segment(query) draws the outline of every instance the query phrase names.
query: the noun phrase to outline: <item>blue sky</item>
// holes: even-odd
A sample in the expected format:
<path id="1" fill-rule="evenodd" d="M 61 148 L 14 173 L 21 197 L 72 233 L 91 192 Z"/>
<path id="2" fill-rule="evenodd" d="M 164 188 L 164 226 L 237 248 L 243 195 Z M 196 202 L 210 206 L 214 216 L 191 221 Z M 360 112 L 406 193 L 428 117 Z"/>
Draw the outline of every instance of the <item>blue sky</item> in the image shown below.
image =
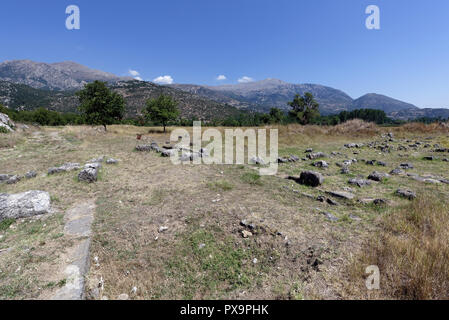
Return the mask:
<path id="1" fill-rule="evenodd" d="M 424 107 L 449 107 L 449 0 L 420 1 L 400 0 L 208 0 L 154 0 L 136 1 L 73 0 L 33 1 L 2 1 L 0 13 L 0 60 L 28 59 L 45 62 L 73 61 L 98 69 L 125 76 L 129 70 L 136 70 L 144 80 L 153 80 L 160 76 L 168 75 L 177 83 L 215 84 L 236 83 L 245 76 L 257 80 L 276 78 L 295 83 L 317 83 L 341 89 L 355 98 L 370 92 L 380 93 Z M 81 29 L 70 31 L 65 28 L 66 7 L 72 4 L 78 5 L 81 11 Z M 381 30 L 368 30 L 365 26 L 365 8 L 372 4 L 380 6 Z M 218 75 L 226 75 L 226 80 L 216 81 Z"/>

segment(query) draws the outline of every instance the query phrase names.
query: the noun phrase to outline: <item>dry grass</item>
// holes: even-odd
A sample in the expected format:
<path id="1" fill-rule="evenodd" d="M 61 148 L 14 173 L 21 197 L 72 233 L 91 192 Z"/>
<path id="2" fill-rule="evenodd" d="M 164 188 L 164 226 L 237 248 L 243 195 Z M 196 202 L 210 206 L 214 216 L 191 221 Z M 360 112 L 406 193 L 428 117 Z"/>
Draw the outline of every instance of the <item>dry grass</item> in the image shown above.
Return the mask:
<path id="1" fill-rule="evenodd" d="M 353 265 L 352 275 L 356 278 L 362 278 L 360 266 L 377 265 L 381 273 L 381 291 L 376 294 L 377 298 L 396 299 L 449 299 L 449 211 L 446 201 L 440 198 L 427 194 L 406 206 L 394 209 L 389 214 L 382 218 L 379 231 L 375 233 L 375 237 L 370 237 L 360 256 L 356 260 Z"/>

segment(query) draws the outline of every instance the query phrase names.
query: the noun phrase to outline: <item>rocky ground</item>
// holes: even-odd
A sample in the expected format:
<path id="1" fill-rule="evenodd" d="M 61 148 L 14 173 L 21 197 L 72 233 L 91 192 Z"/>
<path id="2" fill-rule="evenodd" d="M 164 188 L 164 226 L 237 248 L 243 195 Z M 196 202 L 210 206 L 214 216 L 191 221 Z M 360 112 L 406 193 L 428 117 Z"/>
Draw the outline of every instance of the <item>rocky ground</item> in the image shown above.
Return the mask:
<path id="1" fill-rule="evenodd" d="M 448 197 L 449 136 L 447 127 L 381 129 L 356 122 L 351 125 L 329 128 L 291 126 L 279 128 L 280 147 L 279 170 L 277 176 L 259 176 L 255 169 L 264 163 L 231 166 L 183 164 L 175 167 L 166 156 L 172 151 L 164 148 L 170 134 L 148 133 L 148 128 L 113 126 L 106 132 L 92 127 L 28 128 L 0 136 L 0 299 L 50 299 L 67 298 L 67 287 L 83 288 L 78 297 L 90 299 L 166 299 L 181 298 L 204 299 L 226 298 L 247 299 L 324 299 L 365 298 L 368 292 L 346 289 L 364 286 L 365 279 L 350 274 L 353 258 L 363 251 L 365 241 L 379 230 L 379 220 L 395 208 L 406 206 L 417 198 L 430 195 L 443 199 Z M 136 140 L 136 134 L 143 134 L 142 140 Z M 184 160 L 201 155 L 189 154 Z M 32 190 L 45 193 L 25 194 Z M 37 214 L 22 214 L 31 210 Z"/>

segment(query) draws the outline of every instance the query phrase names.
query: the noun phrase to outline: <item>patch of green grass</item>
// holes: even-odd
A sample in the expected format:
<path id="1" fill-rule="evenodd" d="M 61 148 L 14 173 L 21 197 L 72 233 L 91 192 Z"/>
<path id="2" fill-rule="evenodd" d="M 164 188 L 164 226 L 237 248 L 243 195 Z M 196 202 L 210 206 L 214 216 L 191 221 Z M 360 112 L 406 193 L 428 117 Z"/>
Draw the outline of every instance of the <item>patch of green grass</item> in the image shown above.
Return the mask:
<path id="1" fill-rule="evenodd" d="M 262 185 L 261 177 L 258 173 L 254 172 L 247 172 L 241 176 L 242 181 L 249 184 L 254 185 Z"/>
<path id="2" fill-rule="evenodd" d="M 150 198 L 148 202 L 144 203 L 147 205 L 154 206 L 160 204 L 165 198 L 169 191 L 161 189 L 157 189 L 152 193 Z"/>
<path id="3" fill-rule="evenodd" d="M 201 229 L 196 231 L 187 233 L 183 235 L 178 243 L 176 250 L 173 256 L 167 263 L 166 269 L 169 278 L 179 280 L 183 285 L 177 285 L 184 298 L 189 299 L 195 298 L 199 295 L 204 296 L 220 296 L 221 292 L 228 292 L 238 288 L 249 286 L 252 282 L 257 267 L 252 266 L 253 255 L 258 253 L 251 250 L 237 247 L 235 243 L 229 238 L 219 239 L 218 234 Z"/>
<path id="4" fill-rule="evenodd" d="M 57 282 L 53 282 L 53 281 L 46 284 L 45 287 L 46 288 L 50 289 L 58 287 L 59 288 L 61 288 L 66 285 L 67 281 L 68 280 L 64 279 L 62 280 L 61 280 Z"/>
<path id="5" fill-rule="evenodd" d="M 10 218 L 6 218 L 8 219 L 5 219 L 1 221 L 0 222 L 0 231 L 4 231 L 8 229 L 9 229 L 9 228 L 15 221 L 15 219 Z"/>
<path id="6" fill-rule="evenodd" d="M 220 189 L 224 191 L 228 191 L 233 189 L 234 187 L 234 185 L 228 181 L 224 180 L 219 180 L 217 181 L 208 183 L 208 187 L 214 190 Z"/>
<path id="7" fill-rule="evenodd" d="M 0 127 L 0 134 L 7 134 L 10 132 L 4 127 Z"/>

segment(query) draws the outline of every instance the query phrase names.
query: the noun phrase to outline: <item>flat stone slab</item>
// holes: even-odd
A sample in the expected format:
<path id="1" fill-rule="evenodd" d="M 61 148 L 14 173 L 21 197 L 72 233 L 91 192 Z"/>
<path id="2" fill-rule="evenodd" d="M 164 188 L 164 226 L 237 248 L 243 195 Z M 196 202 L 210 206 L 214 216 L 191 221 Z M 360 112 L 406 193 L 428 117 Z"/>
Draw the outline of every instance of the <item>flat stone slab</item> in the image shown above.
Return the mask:
<path id="1" fill-rule="evenodd" d="M 351 200 L 355 198 L 355 195 L 351 193 L 343 191 L 327 191 L 326 193 L 330 195 L 331 196 L 338 198 L 344 199 Z"/>
<path id="2" fill-rule="evenodd" d="M 67 278 L 65 286 L 59 289 L 52 298 L 52 300 L 83 300 L 85 297 L 85 277 L 89 269 L 89 254 L 91 242 L 91 225 L 94 219 L 94 214 L 96 206 L 94 200 L 89 200 L 72 208 L 66 212 L 65 217 L 66 225 L 65 223 L 64 233 L 69 236 L 76 237 L 74 246 L 69 250 L 68 257 L 70 264 L 65 267 L 64 272 Z"/>
<path id="3" fill-rule="evenodd" d="M 52 298 L 52 300 L 84 300 L 85 276 L 89 268 L 89 253 L 91 240 L 89 238 L 79 242 L 75 247 L 72 253 L 71 259 L 72 263 L 65 268 L 64 272 L 67 277 L 65 286 L 59 289 L 56 293 Z"/>
<path id="4" fill-rule="evenodd" d="M 79 205 L 67 211 L 65 215 L 66 225 L 65 223 L 64 232 L 67 234 L 72 236 L 87 237 L 91 236 L 91 225 L 94 219 L 95 203 L 91 202 L 87 202 Z"/>

